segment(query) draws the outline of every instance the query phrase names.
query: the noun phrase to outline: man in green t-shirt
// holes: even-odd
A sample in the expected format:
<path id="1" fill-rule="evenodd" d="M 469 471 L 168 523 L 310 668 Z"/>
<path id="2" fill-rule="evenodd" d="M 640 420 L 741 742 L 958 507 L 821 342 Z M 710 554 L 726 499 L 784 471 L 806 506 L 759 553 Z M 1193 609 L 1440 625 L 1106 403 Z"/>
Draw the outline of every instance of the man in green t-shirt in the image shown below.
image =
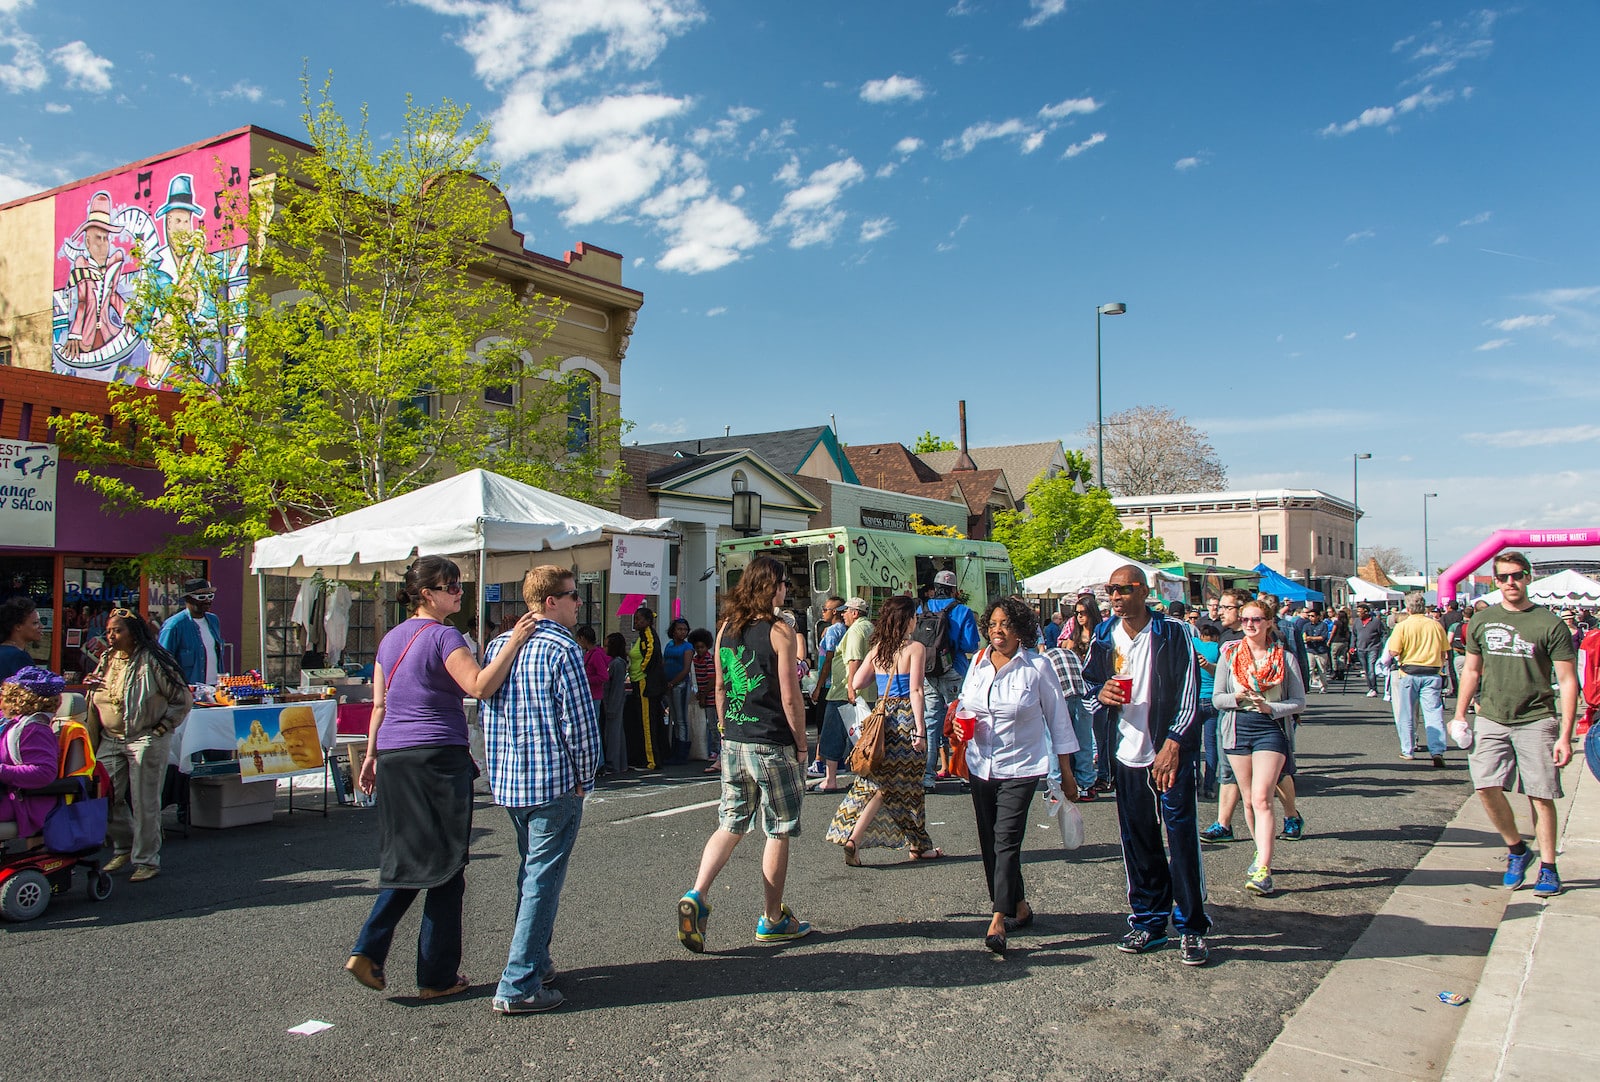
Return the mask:
<path id="1" fill-rule="evenodd" d="M 1493 569 L 1503 602 L 1475 614 L 1468 627 L 1466 660 L 1452 726 L 1463 741 L 1467 707 L 1477 695 L 1478 709 L 1469 761 L 1474 784 L 1490 820 L 1510 849 L 1502 885 L 1511 890 L 1521 888 L 1531 857 L 1505 794 L 1513 785 L 1531 799 L 1541 863 L 1534 891 L 1536 896 L 1552 897 L 1562 890 L 1556 866 L 1557 825 L 1554 801 L 1562 795 L 1559 772 L 1570 760 L 1578 691 L 1575 651 L 1570 633 L 1552 612 L 1527 600 L 1526 589 L 1532 566 L 1520 552 L 1505 552 L 1495 558 Z M 1559 706 L 1551 684 L 1559 684 Z"/>

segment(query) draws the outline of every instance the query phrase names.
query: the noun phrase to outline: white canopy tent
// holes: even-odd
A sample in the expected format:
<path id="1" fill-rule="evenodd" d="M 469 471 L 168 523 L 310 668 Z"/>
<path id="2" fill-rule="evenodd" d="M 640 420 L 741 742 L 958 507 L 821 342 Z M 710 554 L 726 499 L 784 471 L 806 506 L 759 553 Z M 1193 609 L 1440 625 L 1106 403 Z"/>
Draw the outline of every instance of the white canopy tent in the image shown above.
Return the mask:
<path id="1" fill-rule="evenodd" d="M 612 535 L 674 537 L 670 519 L 633 520 L 478 468 L 371 506 L 255 543 L 250 570 L 305 578 L 318 574 L 334 580 L 366 580 L 376 574 L 389 581 L 399 580 L 414 557 L 429 555 L 476 557 L 478 598 L 478 639 L 482 643 L 485 583 L 515 580 L 536 563 L 535 553 L 560 550 L 562 558 L 537 558 L 587 572 L 610 568 Z M 261 604 L 263 668 L 265 644 L 265 601 Z"/>
<path id="2" fill-rule="evenodd" d="M 1103 586 L 1118 568 L 1131 564 L 1144 572 L 1154 595 L 1163 599 L 1181 598 L 1185 581 L 1182 577 L 1121 555 L 1104 548 L 1098 548 L 1078 557 L 1024 579 L 1021 584 L 1024 593 L 1031 595 L 1071 596 Z"/>
<path id="3" fill-rule="evenodd" d="M 1405 595 L 1400 591 L 1383 587 L 1353 576 L 1346 579 L 1351 591 L 1351 599 L 1358 603 L 1381 603 L 1401 601 Z"/>
<path id="4" fill-rule="evenodd" d="M 1573 570 L 1567 569 L 1529 583 L 1527 590 L 1528 599 L 1538 604 L 1555 607 L 1600 607 L 1600 583 Z M 1472 600 L 1482 600 L 1491 605 L 1499 605 L 1503 600 L 1503 594 L 1499 589 Z"/>

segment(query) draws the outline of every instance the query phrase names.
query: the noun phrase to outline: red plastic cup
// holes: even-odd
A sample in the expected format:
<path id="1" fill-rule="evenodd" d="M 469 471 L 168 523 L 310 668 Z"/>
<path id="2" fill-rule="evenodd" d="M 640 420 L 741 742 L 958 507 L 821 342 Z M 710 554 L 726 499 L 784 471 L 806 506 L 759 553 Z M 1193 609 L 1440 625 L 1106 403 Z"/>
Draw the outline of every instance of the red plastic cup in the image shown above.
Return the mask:
<path id="1" fill-rule="evenodd" d="M 977 718 L 975 714 L 963 708 L 958 708 L 954 721 L 954 728 L 959 739 L 963 741 L 971 741 L 974 735 Z"/>
<path id="2" fill-rule="evenodd" d="M 1123 703 L 1125 704 L 1131 702 L 1133 693 L 1133 681 L 1131 677 L 1114 677 L 1110 682 L 1116 685 L 1120 689 Z"/>

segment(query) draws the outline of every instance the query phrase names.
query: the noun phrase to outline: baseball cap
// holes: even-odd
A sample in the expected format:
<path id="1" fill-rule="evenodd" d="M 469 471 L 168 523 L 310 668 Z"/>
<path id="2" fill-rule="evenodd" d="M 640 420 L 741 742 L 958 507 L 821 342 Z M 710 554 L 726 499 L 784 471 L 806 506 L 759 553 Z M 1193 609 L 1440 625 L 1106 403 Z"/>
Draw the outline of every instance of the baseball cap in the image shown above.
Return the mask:
<path id="1" fill-rule="evenodd" d="M 934 578 L 934 585 L 939 586 L 947 586 L 954 587 L 957 583 L 957 579 L 955 573 L 949 570 L 945 570 L 937 573 Z"/>
<path id="2" fill-rule="evenodd" d="M 843 608 L 865 614 L 868 610 L 868 604 L 864 599 L 857 597 L 851 597 L 845 604 Z"/>

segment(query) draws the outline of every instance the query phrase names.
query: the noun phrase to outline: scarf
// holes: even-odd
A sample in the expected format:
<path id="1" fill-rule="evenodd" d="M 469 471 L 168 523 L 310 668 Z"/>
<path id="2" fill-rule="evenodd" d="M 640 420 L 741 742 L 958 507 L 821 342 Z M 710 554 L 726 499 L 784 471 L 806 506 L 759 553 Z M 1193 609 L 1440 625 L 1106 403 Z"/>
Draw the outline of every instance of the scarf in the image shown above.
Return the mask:
<path id="1" fill-rule="evenodd" d="M 1272 645 L 1264 659 L 1257 662 L 1247 642 L 1241 641 L 1234 650 L 1231 659 L 1231 670 L 1237 687 L 1260 694 L 1267 688 L 1279 685 L 1284 681 L 1284 650 L 1281 644 Z"/>

